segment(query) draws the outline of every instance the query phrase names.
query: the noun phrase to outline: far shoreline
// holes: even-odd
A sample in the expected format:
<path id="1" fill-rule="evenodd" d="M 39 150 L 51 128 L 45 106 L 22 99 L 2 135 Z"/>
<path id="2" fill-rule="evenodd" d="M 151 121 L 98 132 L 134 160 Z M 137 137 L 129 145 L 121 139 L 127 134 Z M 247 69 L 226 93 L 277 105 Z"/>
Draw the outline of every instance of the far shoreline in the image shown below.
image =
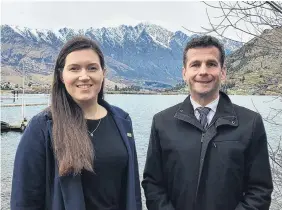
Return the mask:
<path id="1" fill-rule="evenodd" d="M 105 94 L 112 95 L 188 95 L 189 93 L 189 91 L 185 92 L 187 91 L 115 91 L 109 90 L 111 91 L 105 91 Z M 230 95 L 235 95 L 252 96 L 250 95 L 259 96 L 275 96 L 280 97 L 282 94 L 282 93 L 279 93 L 268 91 L 262 94 L 256 94 L 245 91 L 239 90 L 240 91 L 229 90 L 227 94 Z M 37 91 L 25 90 L 25 94 L 27 95 L 36 94 L 50 94 L 50 91 L 45 92 L 43 91 Z M 1 90 L 1 96 L 9 96 L 13 97 L 15 95 L 11 92 L 14 90 Z M 21 95 L 22 90 L 19 90 L 18 95 Z M 17 97 L 17 94 L 15 94 L 16 95 Z"/>

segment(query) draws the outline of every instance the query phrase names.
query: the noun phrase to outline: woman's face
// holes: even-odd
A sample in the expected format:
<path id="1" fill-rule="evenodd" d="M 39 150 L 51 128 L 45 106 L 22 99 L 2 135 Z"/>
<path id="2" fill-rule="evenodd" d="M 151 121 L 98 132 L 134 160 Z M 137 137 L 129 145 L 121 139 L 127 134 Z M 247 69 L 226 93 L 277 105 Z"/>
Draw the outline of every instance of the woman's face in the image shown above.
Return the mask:
<path id="1" fill-rule="evenodd" d="M 67 55 L 64 68 L 61 77 L 61 79 L 64 84 L 67 91 L 74 100 L 79 104 L 93 102 L 97 101 L 98 95 L 101 89 L 102 83 L 104 79 L 104 71 L 101 66 L 99 56 L 94 50 L 90 49 L 84 49 L 75 51 L 74 51 Z"/>

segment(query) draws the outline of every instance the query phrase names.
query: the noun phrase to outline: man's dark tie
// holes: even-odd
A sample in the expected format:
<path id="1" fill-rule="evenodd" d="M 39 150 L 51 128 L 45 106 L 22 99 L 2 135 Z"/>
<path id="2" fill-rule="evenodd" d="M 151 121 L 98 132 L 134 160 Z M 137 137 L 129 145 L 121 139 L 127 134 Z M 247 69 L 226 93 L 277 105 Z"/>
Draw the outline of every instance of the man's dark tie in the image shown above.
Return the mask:
<path id="1" fill-rule="evenodd" d="M 207 116 L 211 109 L 208 107 L 198 107 L 196 110 L 200 113 L 200 117 L 199 120 L 204 129 L 206 129 L 207 124 L 208 126 L 207 121 Z"/>

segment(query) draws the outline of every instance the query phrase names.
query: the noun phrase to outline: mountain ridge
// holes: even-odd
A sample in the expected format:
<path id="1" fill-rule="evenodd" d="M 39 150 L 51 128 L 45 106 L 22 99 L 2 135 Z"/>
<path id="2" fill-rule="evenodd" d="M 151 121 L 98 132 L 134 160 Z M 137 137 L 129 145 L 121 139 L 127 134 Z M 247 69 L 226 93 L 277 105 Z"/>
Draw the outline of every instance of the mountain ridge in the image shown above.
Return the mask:
<path id="1" fill-rule="evenodd" d="M 172 32 L 158 25 L 145 23 L 141 23 L 135 26 L 131 26 L 121 25 L 117 27 L 88 28 L 83 30 L 67 28 L 66 27 L 55 30 L 41 29 L 32 29 L 24 27 L 1 25 L 1 56 L 4 58 L 1 64 L 2 68 L 12 68 L 19 72 L 24 65 L 26 74 L 32 73 L 41 74 L 51 74 L 53 70 L 53 66 L 57 55 L 64 42 L 74 36 L 79 35 L 83 35 L 97 41 L 101 47 L 106 59 L 106 64 L 108 68 L 108 75 L 109 79 L 115 82 L 124 82 L 141 86 L 148 86 L 146 82 L 158 82 L 162 89 L 162 84 L 172 86 L 178 83 L 182 80 L 181 72 L 182 62 L 182 52 L 185 45 L 191 37 L 180 31 Z M 236 42 L 226 44 L 227 51 L 233 51 L 243 44 Z"/>

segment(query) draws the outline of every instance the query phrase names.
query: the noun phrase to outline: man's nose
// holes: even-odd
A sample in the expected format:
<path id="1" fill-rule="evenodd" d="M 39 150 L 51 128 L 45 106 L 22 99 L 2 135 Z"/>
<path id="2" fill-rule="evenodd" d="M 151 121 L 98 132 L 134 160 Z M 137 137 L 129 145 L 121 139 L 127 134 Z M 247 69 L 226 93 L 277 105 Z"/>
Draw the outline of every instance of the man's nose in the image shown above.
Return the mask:
<path id="1" fill-rule="evenodd" d="M 202 64 L 199 71 L 200 74 L 207 74 L 207 66 L 204 64 Z"/>

